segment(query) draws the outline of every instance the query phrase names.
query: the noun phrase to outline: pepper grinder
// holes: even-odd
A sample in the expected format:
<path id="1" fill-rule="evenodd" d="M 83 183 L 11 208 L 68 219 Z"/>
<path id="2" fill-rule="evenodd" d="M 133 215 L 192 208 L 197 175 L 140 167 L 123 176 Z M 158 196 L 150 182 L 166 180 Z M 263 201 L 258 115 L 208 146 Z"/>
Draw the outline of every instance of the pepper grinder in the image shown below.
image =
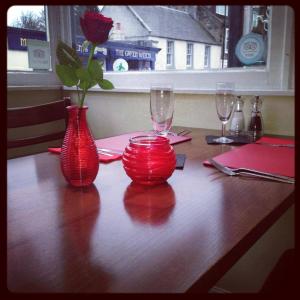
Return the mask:
<path id="1" fill-rule="evenodd" d="M 244 102 L 241 96 L 237 96 L 237 98 L 234 113 L 233 111 L 232 121 L 231 119 L 230 133 L 233 135 L 242 135 L 245 129 L 245 123 L 243 110 Z"/>
<path id="2" fill-rule="evenodd" d="M 255 141 L 260 138 L 263 134 L 263 121 L 261 111 L 262 104 L 262 100 L 259 96 L 255 96 L 251 99 L 252 109 L 250 121 L 248 128 L 248 130 L 250 134 L 253 141 Z"/>

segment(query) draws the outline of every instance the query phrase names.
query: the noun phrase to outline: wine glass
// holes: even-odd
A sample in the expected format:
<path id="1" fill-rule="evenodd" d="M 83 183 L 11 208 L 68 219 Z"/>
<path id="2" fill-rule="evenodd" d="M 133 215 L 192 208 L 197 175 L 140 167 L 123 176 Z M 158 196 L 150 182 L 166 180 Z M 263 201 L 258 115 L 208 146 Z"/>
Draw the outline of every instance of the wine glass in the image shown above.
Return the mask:
<path id="1" fill-rule="evenodd" d="M 175 103 L 174 97 L 173 88 L 171 84 L 155 84 L 151 86 L 150 93 L 150 110 L 153 127 L 155 134 L 163 136 L 167 136 L 169 131 L 171 127 L 173 117 L 174 109 L 174 101 Z"/>
<path id="2" fill-rule="evenodd" d="M 230 82 L 220 82 L 216 84 L 216 93 L 215 97 L 216 107 L 217 113 L 219 118 L 222 123 L 222 134 L 220 138 L 214 139 L 215 142 L 223 144 L 229 143 L 233 142 L 233 140 L 226 137 L 225 136 L 225 132 L 226 124 L 230 118 L 232 113 L 235 102 L 234 91 L 234 83 Z"/>

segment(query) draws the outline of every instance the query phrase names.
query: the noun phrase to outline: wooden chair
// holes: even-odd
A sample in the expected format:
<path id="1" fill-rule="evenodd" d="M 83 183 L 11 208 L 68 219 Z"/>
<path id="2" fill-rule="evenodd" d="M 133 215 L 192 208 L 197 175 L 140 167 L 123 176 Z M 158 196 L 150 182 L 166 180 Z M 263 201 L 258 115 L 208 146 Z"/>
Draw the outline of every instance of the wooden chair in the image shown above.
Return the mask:
<path id="1" fill-rule="evenodd" d="M 59 120 L 64 119 L 67 126 L 67 117 L 68 115 L 66 109 L 67 106 L 71 105 L 70 97 L 64 97 L 63 100 L 56 101 L 48 103 L 35 106 L 22 107 L 12 108 L 7 108 L 7 128 L 16 128 L 40 124 Z M 8 140 L 7 145 L 8 148 L 14 148 L 37 144 L 45 142 L 59 139 L 64 137 L 65 130 L 57 132 L 43 135 L 29 137 L 20 139 Z"/>

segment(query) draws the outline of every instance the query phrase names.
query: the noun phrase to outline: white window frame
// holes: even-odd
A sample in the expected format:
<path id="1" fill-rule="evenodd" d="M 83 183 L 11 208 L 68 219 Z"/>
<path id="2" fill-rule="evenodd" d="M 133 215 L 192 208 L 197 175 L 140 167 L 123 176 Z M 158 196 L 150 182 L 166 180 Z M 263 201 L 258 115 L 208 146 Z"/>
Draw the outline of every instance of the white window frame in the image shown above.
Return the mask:
<path id="1" fill-rule="evenodd" d="M 19 71 L 7 70 L 7 81 L 8 89 L 28 88 L 29 89 L 43 89 L 60 88 L 62 84 L 57 77 L 55 72 L 56 56 L 56 47 L 58 39 L 60 39 L 70 44 L 71 44 L 71 32 L 69 32 L 68 28 L 71 28 L 70 17 L 69 10 L 69 6 L 46 6 L 45 4 L 47 14 L 48 22 L 47 22 L 50 39 L 51 67 L 51 71 Z"/>
<path id="2" fill-rule="evenodd" d="M 172 68 L 174 67 L 175 51 L 175 42 L 172 40 L 167 40 L 166 43 L 167 43 L 166 52 L 166 64 L 167 68 Z M 168 44 L 170 43 L 171 45 L 171 52 L 169 52 L 169 48 Z M 170 55 L 170 63 L 168 63 L 168 55 Z"/>
<path id="3" fill-rule="evenodd" d="M 121 72 L 105 72 L 105 78 L 112 81 L 115 87 L 114 92 L 149 92 L 151 82 L 159 82 L 163 83 L 172 82 L 174 87 L 175 93 L 190 93 L 207 94 L 215 92 L 215 83 L 221 81 L 235 81 L 236 91 L 243 95 L 251 95 L 255 93 L 259 93 L 269 95 L 294 95 L 294 38 L 290 38 L 294 23 L 294 16 L 293 9 L 288 6 L 272 6 L 270 17 L 270 34 L 268 44 L 268 56 L 266 67 L 236 68 L 203 70 L 201 71 L 191 70 L 177 71 L 179 70 L 155 71 L 143 72 L 139 71 Z M 50 32 L 52 39 L 60 34 L 62 40 L 69 42 L 71 45 L 70 21 L 67 6 L 51 7 L 50 5 L 49 16 Z M 24 74 L 12 73 L 8 72 L 8 86 L 27 86 L 40 84 L 41 86 L 48 87 L 59 82 L 53 72 L 50 77 L 43 74 L 36 74 L 30 73 Z M 95 87 L 90 90 L 97 91 L 106 92 L 99 88 Z M 58 15 L 60 22 L 57 22 Z"/>
<path id="4" fill-rule="evenodd" d="M 212 46 L 208 45 L 203 46 L 205 47 L 204 52 L 204 68 L 210 68 L 211 64 L 211 47 Z"/>
<path id="5" fill-rule="evenodd" d="M 193 52 L 194 45 L 193 43 L 187 42 L 186 55 L 186 65 L 188 69 L 192 69 L 193 67 L 193 54 L 194 50 Z M 188 65 L 188 60 L 190 60 L 190 62 Z M 190 53 L 189 50 L 189 46 L 190 48 Z"/>

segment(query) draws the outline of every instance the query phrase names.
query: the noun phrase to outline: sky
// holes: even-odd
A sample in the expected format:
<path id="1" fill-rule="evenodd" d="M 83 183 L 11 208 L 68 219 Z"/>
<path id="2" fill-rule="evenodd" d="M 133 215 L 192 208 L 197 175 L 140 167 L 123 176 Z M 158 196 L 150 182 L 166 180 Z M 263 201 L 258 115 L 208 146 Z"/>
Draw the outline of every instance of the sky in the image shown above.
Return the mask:
<path id="1" fill-rule="evenodd" d="M 38 5 L 31 6 L 29 5 L 22 6 L 16 5 L 14 5 L 9 8 L 7 12 L 7 25 L 10 26 L 14 20 L 21 16 L 22 12 L 26 13 L 27 11 L 31 11 L 38 14 L 43 7 L 44 6 Z M 101 10 L 103 6 L 98 6 L 100 9 Z"/>

